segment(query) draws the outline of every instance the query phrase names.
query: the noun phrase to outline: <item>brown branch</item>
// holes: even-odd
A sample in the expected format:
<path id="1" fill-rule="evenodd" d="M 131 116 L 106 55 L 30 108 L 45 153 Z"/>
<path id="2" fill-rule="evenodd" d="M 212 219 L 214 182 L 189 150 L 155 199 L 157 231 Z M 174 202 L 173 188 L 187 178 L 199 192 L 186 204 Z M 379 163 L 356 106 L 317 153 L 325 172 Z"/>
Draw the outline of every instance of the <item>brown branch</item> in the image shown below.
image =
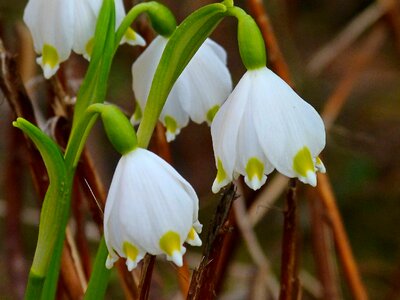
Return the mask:
<path id="1" fill-rule="evenodd" d="M 378 0 L 378 4 L 379 3 L 383 6 L 385 10 L 392 27 L 395 38 L 397 49 L 400 53 L 400 6 L 398 1 L 396 0 Z"/>
<path id="2" fill-rule="evenodd" d="M 347 69 L 347 71 L 331 95 L 326 102 L 323 110 L 321 114 L 327 130 L 331 128 L 347 99 L 361 73 L 367 65 L 375 56 L 378 51 L 381 47 L 387 35 L 387 32 L 383 26 L 380 25 L 375 27 L 369 35 L 368 35 L 354 55 L 351 64 Z"/>
<path id="3" fill-rule="evenodd" d="M 315 54 L 308 64 L 307 68 L 312 74 L 317 75 L 358 38 L 366 29 L 372 25 L 384 15 L 385 11 L 384 7 L 378 3 L 374 3 L 369 6 L 349 23 L 339 34 L 324 46 Z"/>
<path id="4" fill-rule="evenodd" d="M 86 280 L 84 277 L 83 270 L 80 263 L 79 258 L 73 255 L 75 245 L 68 228 L 67 229 L 66 234 L 66 238 L 64 242 L 64 247 L 62 253 L 60 273 L 65 288 L 65 292 L 69 295 L 71 299 L 80 299 L 83 297 L 87 284 Z"/>
<path id="5" fill-rule="evenodd" d="M 297 222 L 298 224 L 296 197 L 296 180 L 290 179 L 289 188 L 286 199 L 286 205 L 284 213 L 284 223 L 282 249 L 281 270 L 281 287 L 279 299 L 282 300 L 298 299 L 299 290 L 300 286 L 297 271 Z"/>
<path id="6" fill-rule="evenodd" d="M 84 272 L 85 278 L 89 278 L 91 273 L 91 258 L 89 246 L 88 241 L 85 230 L 85 214 L 83 194 L 80 188 L 79 183 L 75 177 L 73 190 L 72 209 L 72 213 L 74 217 L 76 224 L 76 233 L 75 231 L 76 239 L 76 246 L 79 253 L 83 268 Z"/>
<path id="7" fill-rule="evenodd" d="M 361 300 L 368 299 L 366 291 L 362 283 L 360 275 L 352 253 L 351 247 L 338 209 L 331 185 L 327 176 L 327 175 L 318 173 L 318 179 L 317 192 L 323 204 L 332 229 L 334 234 L 334 240 L 343 268 L 344 273 L 350 288 L 350 290 L 354 299 Z"/>
<path id="8" fill-rule="evenodd" d="M 256 21 L 259 26 L 265 41 L 266 46 L 268 54 L 268 60 L 271 65 L 271 68 L 283 79 L 290 85 L 293 86 L 293 82 L 290 73 L 289 68 L 283 56 L 279 46 L 273 29 L 268 15 L 264 7 L 262 0 L 247 0 L 247 4 Z"/>
<path id="9" fill-rule="evenodd" d="M 144 257 L 139 286 L 139 299 L 142 300 L 147 300 L 149 296 L 150 289 L 153 270 L 154 268 L 155 260 L 156 256 L 152 255 L 146 254 L 145 259 Z"/>
<path id="10" fill-rule="evenodd" d="M 270 179 L 266 186 L 257 196 L 255 200 L 248 210 L 248 216 L 251 223 L 254 228 L 262 218 L 270 211 L 274 204 L 284 191 L 287 187 L 290 179 L 280 174 L 276 174 L 272 179 Z"/>
<path id="11" fill-rule="evenodd" d="M 4 47 L 1 38 L 0 40 L 0 87 L 15 116 L 24 118 L 34 124 L 37 124 L 32 104 L 19 75 L 16 60 L 8 53 Z M 48 179 L 46 169 L 39 153 L 30 139 L 25 138 L 25 145 L 27 149 L 29 165 L 35 188 L 40 198 L 43 199 L 47 189 L 48 183 Z"/>
<path id="12" fill-rule="evenodd" d="M 329 227 L 327 226 L 325 218 L 325 212 L 319 198 L 316 196 L 315 189 L 309 189 L 309 195 L 311 196 L 309 203 L 311 214 L 311 228 L 312 234 L 313 254 L 315 259 L 318 276 L 323 288 L 323 299 L 330 300 L 341 299 L 343 298 L 341 293 L 336 264 L 333 246 L 333 237 Z"/>
<path id="13" fill-rule="evenodd" d="M 235 190 L 232 184 L 224 193 L 217 207 L 216 214 L 203 249 L 203 256 L 199 268 L 193 272 L 192 278 L 187 299 L 213 299 L 215 296 L 215 278 L 219 276 L 215 276 L 221 252 L 221 248 L 224 241 L 224 237 L 231 231 L 231 225 L 228 221 L 228 217 L 230 213 L 235 196 Z"/>
<path id="14" fill-rule="evenodd" d="M 242 184 L 238 184 L 238 194 L 240 195 L 233 204 L 236 217 L 236 224 L 246 244 L 247 250 L 250 254 L 254 262 L 257 266 L 258 270 L 254 286 L 252 298 L 257 299 L 267 299 L 268 291 L 274 300 L 278 297 L 279 291 L 279 284 L 271 270 L 269 261 L 263 252 L 261 246 L 255 233 L 246 210 L 245 200 L 242 194 L 243 189 Z"/>

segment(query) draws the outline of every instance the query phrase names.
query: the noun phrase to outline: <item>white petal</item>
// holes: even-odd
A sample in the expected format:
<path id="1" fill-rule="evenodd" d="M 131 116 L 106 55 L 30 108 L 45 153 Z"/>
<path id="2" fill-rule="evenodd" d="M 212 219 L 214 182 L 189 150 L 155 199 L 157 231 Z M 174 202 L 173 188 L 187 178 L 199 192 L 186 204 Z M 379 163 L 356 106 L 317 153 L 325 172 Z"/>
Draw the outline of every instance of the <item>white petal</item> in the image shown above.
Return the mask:
<path id="1" fill-rule="evenodd" d="M 99 12 L 101 7 L 102 1 L 98 0 L 89 0 L 83 1 L 75 0 L 74 10 L 74 14 L 75 20 L 73 25 L 74 27 L 74 31 L 73 50 L 77 53 L 83 55 L 86 59 L 90 59 L 91 54 L 93 45 L 91 45 L 94 36 L 97 19 Z"/>
<path id="2" fill-rule="evenodd" d="M 186 242 L 192 246 L 201 246 L 202 244 L 202 242 L 198 234 L 195 231 L 194 236 L 194 238 L 190 239 L 191 238 L 186 239 Z"/>
<path id="3" fill-rule="evenodd" d="M 267 177 L 266 175 L 271 173 L 274 169 L 273 165 L 269 161 L 263 152 L 256 133 L 256 128 L 254 122 L 254 107 L 252 104 L 252 100 L 257 96 L 254 84 L 252 82 L 252 86 L 247 96 L 249 100 L 240 124 L 237 143 L 236 165 L 235 170 L 236 171 L 244 176 L 245 181 L 248 186 L 254 190 L 259 189 L 266 181 Z"/>
<path id="4" fill-rule="evenodd" d="M 118 27 L 121 23 L 126 14 L 124 5 L 123 0 L 115 0 L 114 2 L 115 6 L 115 10 L 116 24 L 116 28 L 118 28 Z"/>
<path id="5" fill-rule="evenodd" d="M 315 160 L 315 166 L 318 172 L 319 171 L 321 173 L 326 173 L 326 169 L 325 166 L 322 161 L 318 156 Z"/>
<path id="6" fill-rule="evenodd" d="M 105 264 L 107 269 L 111 269 L 116 261 L 119 259 L 115 257 L 111 257 L 109 254 L 106 260 L 106 264 Z"/>
<path id="7" fill-rule="evenodd" d="M 227 100 L 217 113 L 211 125 L 211 130 L 213 145 L 215 159 L 217 168 L 219 159 L 225 171 L 227 179 L 220 184 L 231 182 L 233 176 L 235 163 L 236 163 L 237 151 L 236 147 L 237 143 L 239 128 L 248 99 L 247 97 L 251 87 L 251 82 L 249 77 L 246 73 L 239 82 Z M 216 180 L 213 185 L 213 193 L 217 192 L 221 186 L 220 186 Z"/>
<path id="8" fill-rule="evenodd" d="M 205 45 L 211 49 L 218 57 L 223 63 L 225 65 L 227 65 L 227 54 L 223 47 L 216 43 L 216 42 L 209 38 L 207 38 L 204 43 L 204 45 Z"/>
<path id="9" fill-rule="evenodd" d="M 181 105 L 180 100 L 182 98 L 186 99 L 190 98 L 190 93 L 189 86 L 187 83 L 188 78 L 183 78 L 178 82 L 176 82 L 167 98 L 166 102 L 162 110 L 160 115 L 160 119 L 163 124 L 167 130 L 167 140 L 170 141 L 175 139 L 175 136 L 179 134 L 181 129 L 187 125 L 189 121 L 189 116 L 186 112 Z M 172 118 L 174 122 L 174 126 L 168 126 L 168 122 L 166 121 L 166 117 Z"/>
<path id="10" fill-rule="evenodd" d="M 58 68 L 58 64 L 64 61 L 69 57 L 73 41 L 73 26 L 74 18 L 73 11 L 74 5 L 73 1 L 53 0 L 55 1 L 35 0 L 30 0 L 27 5 L 24 12 L 24 20 L 31 32 L 33 39 L 35 51 L 39 54 L 41 54 L 45 45 L 49 45 L 55 49 L 58 57 L 52 66 L 46 68 L 47 75 L 55 72 L 54 70 Z M 41 60 L 43 69 L 48 64 L 46 58 Z"/>
<path id="11" fill-rule="evenodd" d="M 205 121 L 212 121 L 207 119 L 207 113 L 216 106 L 220 107 L 232 90 L 232 83 L 229 71 L 226 65 L 226 60 L 222 60 L 214 50 L 214 48 L 220 47 L 219 52 L 224 50 L 214 42 L 208 39 L 199 49 L 187 66 L 178 79 L 177 83 L 187 77 L 190 90 L 190 98 L 180 97 L 181 104 L 188 113 L 193 121 L 197 123 L 201 123 Z"/>
<path id="12" fill-rule="evenodd" d="M 193 227 L 198 234 L 199 234 L 203 231 L 202 230 L 203 225 L 196 219 L 197 220 L 193 223 Z"/>
<path id="13" fill-rule="evenodd" d="M 174 251 L 172 256 L 167 256 L 167 259 L 174 262 L 178 267 L 182 267 L 183 265 L 183 253 L 182 253 L 178 251 Z"/>
<path id="14" fill-rule="evenodd" d="M 154 255 L 162 254 L 159 243 L 160 238 L 168 231 L 173 231 L 179 234 L 182 244 L 192 226 L 193 210 L 194 203 L 199 199 L 192 199 L 193 194 L 189 194 L 182 187 L 188 184 L 176 171 L 160 158 L 146 150 L 138 149 L 122 157 L 120 163 L 126 166 L 120 183 L 113 179 L 108 200 L 112 195 L 113 186 L 121 184 L 117 195 L 113 195 L 117 199 L 111 200 L 111 209 L 116 211 L 112 221 L 119 224 L 118 228 L 128 239 L 130 243 Z M 110 219 L 106 203 L 105 222 Z M 169 173 L 172 168 L 173 176 Z M 111 227 L 114 225 L 105 223 Z M 118 203 L 118 207 L 114 206 Z"/>
<path id="15" fill-rule="evenodd" d="M 325 129 L 321 118 L 314 108 L 302 99 L 280 78 L 267 68 L 263 68 L 255 71 L 251 71 L 255 87 L 257 86 L 258 93 L 254 95 L 253 101 L 255 109 L 254 118 L 254 122 L 257 129 L 257 134 L 265 154 L 278 171 L 289 177 L 296 177 L 300 175 L 293 170 L 293 160 L 297 153 L 306 146 L 308 148 L 313 158 L 317 157 L 325 145 Z M 311 183 L 313 179 L 309 179 Z"/>
<path id="16" fill-rule="evenodd" d="M 147 101 L 148 96 L 156 68 L 161 57 L 163 51 L 168 40 L 161 36 L 157 36 L 149 45 L 146 49 L 136 60 L 132 65 L 133 89 L 136 99 L 140 105 L 143 110 Z"/>
<path id="17" fill-rule="evenodd" d="M 136 46 L 136 45 L 144 47 L 146 44 L 146 42 L 143 37 L 136 32 L 131 28 L 128 28 L 127 31 L 123 37 L 121 41 L 121 44 L 126 43 L 132 46 Z"/>

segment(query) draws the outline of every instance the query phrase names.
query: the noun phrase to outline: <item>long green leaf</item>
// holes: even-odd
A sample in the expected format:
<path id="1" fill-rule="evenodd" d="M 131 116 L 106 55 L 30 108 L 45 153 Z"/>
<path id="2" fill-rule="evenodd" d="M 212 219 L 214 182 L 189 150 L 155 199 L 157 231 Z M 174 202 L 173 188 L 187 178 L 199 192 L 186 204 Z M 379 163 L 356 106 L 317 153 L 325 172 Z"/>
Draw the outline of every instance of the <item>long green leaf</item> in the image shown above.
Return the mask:
<path id="1" fill-rule="evenodd" d="M 155 73 L 146 106 L 144 110 L 142 121 L 138 130 L 138 141 L 140 147 L 147 147 L 158 118 L 166 100 L 168 95 L 177 79 L 198 49 L 205 40 L 212 32 L 226 14 L 227 8 L 224 4 L 216 3 L 204 7 L 196 11 L 182 22 L 171 36 L 167 44 Z"/>
<path id="2" fill-rule="evenodd" d="M 43 286 L 49 267 L 52 257 L 54 248 L 57 242 L 59 230 L 63 230 L 59 220 L 65 218 L 65 214 L 68 214 L 69 204 L 70 187 L 65 164 L 62 153 L 56 144 L 38 128 L 23 118 L 19 118 L 12 124 L 16 127 L 22 130 L 35 144 L 42 156 L 49 176 L 49 186 L 43 203 L 40 220 L 38 240 L 35 254 L 29 276 L 26 294 L 26 299 L 38 299 L 43 290 Z"/>

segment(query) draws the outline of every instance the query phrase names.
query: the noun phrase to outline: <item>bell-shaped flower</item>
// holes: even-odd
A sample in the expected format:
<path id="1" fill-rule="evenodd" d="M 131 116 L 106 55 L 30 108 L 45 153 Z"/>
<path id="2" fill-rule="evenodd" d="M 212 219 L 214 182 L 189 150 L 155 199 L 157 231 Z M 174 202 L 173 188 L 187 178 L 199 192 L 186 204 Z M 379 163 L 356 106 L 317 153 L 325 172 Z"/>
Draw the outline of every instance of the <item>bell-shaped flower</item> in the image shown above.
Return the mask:
<path id="1" fill-rule="evenodd" d="M 232 90 L 232 83 L 229 71 L 227 67 L 227 56 L 225 50 L 211 39 L 206 39 L 202 45 L 176 81 L 167 99 L 164 107 L 160 115 L 160 120 L 166 128 L 167 141 L 172 141 L 182 128 L 186 126 L 190 118 L 197 123 L 201 123 L 205 121 L 210 124 L 215 114 L 224 101 Z M 156 69 L 168 40 L 166 37 L 158 36 L 138 58 L 133 64 L 132 68 L 133 82 L 133 89 L 137 102 L 137 107 L 132 119 L 133 124 L 139 122 L 141 117 L 141 111 L 145 106 L 150 90 L 152 82 Z"/>
<path id="2" fill-rule="evenodd" d="M 29 0 L 24 12 L 24 20 L 31 32 L 33 38 L 34 48 L 37 53 L 42 55 L 37 60 L 38 64 L 42 67 L 45 78 L 49 78 L 57 72 L 60 63 L 67 60 L 72 50 L 88 59 L 89 59 L 93 48 L 93 39 L 97 18 L 102 4 L 102 0 Z M 131 44 L 145 45 L 144 40 L 129 27 L 123 39 Z M 116 12 L 116 27 L 120 24 L 125 15 L 125 11 L 122 0 L 115 0 Z"/>
<path id="3" fill-rule="evenodd" d="M 300 181 L 316 186 L 316 170 L 324 172 L 325 168 L 318 156 L 325 146 L 325 128 L 321 118 L 314 108 L 297 95 L 286 83 L 268 68 L 264 67 L 247 71 L 225 103 L 217 113 L 211 126 L 212 139 L 217 170 L 217 175 L 212 188 L 213 192 L 217 192 L 240 174 L 244 176 L 248 186 L 255 190 L 259 188 L 265 183 L 267 175 L 276 169 L 284 175 L 292 178 L 297 177 Z"/>
<path id="4" fill-rule="evenodd" d="M 168 260 L 172 261 L 178 266 L 182 266 L 182 256 L 187 249 L 182 245 L 185 241 L 189 244 L 200 247 L 201 241 L 198 235 L 201 231 L 202 226 L 198 220 L 198 199 L 195 192 L 189 183 L 183 178 L 167 163 L 159 157 L 148 150 L 137 148 L 135 150 L 123 155 L 118 164 L 113 177 L 106 203 L 104 217 L 104 234 L 109 253 L 106 265 L 109 269 L 119 257 L 127 258 L 126 264 L 129 270 L 133 269 L 146 253 L 154 255 L 165 254 Z"/>

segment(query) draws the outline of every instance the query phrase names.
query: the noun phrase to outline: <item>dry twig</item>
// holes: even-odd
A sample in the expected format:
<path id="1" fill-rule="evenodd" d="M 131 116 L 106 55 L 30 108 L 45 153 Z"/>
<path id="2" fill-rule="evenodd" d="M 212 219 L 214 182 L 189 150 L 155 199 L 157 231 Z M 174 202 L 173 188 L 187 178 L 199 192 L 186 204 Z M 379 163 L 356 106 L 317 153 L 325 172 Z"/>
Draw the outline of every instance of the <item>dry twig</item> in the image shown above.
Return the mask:
<path id="1" fill-rule="evenodd" d="M 300 292 L 300 285 L 298 277 L 297 268 L 298 268 L 297 263 L 297 215 L 296 192 L 296 182 L 294 178 L 290 180 L 289 188 L 286 199 L 286 207 L 284 213 L 284 222 L 283 235 L 282 248 L 281 271 L 281 287 L 279 299 L 284 300 L 298 299 L 298 296 Z"/>
<path id="2" fill-rule="evenodd" d="M 215 288 L 216 284 L 215 280 L 220 276 L 215 276 L 221 252 L 220 250 L 224 241 L 225 236 L 228 235 L 231 230 L 231 225 L 228 221 L 228 217 L 235 197 L 235 192 L 234 187 L 232 184 L 224 193 L 222 198 L 218 205 L 215 217 L 203 249 L 203 256 L 199 268 L 193 272 L 192 278 L 187 299 L 211 299 L 215 297 Z"/>
<path id="3" fill-rule="evenodd" d="M 375 2 L 369 6 L 349 23 L 338 35 L 319 50 L 312 58 L 308 64 L 307 68 L 312 74 L 317 75 L 328 65 L 341 53 L 347 48 L 369 27 L 382 17 L 385 12 L 385 8 L 380 4 Z"/>
<path id="4" fill-rule="evenodd" d="M 267 288 L 273 299 L 277 299 L 279 294 L 279 284 L 271 270 L 269 261 L 263 252 L 246 211 L 245 202 L 242 193 L 242 188 L 241 184 L 238 184 L 238 197 L 234 203 L 234 211 L 236 215 L 236 223 L 246 244 L 247 249 L 258 268 L 257 280 L 255 280 L 253 294 L 253 299 L 267 299 Z"/>

